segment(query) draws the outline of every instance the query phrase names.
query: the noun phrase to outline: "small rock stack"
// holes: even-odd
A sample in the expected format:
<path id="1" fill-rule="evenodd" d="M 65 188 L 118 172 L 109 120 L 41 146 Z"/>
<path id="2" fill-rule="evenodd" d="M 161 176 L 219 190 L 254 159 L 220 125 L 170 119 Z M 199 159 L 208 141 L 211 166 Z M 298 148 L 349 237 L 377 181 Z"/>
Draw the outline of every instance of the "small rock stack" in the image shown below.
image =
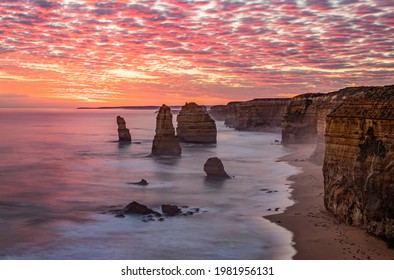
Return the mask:
<path id="1" fill-rule="evenodd" d="M 126 128 L 126 123 L 123 117 L 117 116 L 118 134 L 120 143 L 121 142 L 131 142 L 131 136 L 130 134 L 129 129 Z"/>

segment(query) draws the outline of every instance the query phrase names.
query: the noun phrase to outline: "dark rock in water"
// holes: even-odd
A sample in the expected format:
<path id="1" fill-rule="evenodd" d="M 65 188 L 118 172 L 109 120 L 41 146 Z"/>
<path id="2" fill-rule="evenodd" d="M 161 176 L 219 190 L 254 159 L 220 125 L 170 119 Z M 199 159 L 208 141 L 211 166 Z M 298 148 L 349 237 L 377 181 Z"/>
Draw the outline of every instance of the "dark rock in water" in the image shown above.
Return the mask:
<path id="1" fill-rule="evenodd" d="M 122 117 L 118 116 L 117 116 L 118 134 L 120 143 L 121 142 L 131 142 L 131 136 L 129 131 L 130 130 L 126 128 L 126 123 L 124 119 Z"/>
<path id="2" fill-rule="evenodd" d="M 148 182 L 144 179 L 142 179 L 138 182 L 129 183 L 131 184 L 144 186 L 148 185 Z"/>
<path id="3" fill-rule="evenodd" d="M 174 216 L 178 215 L 182 213 L 181 209 L 174 205 L 163 204 L 162 206 L 162 210 L 163 214 L 170 216 Z"/>
<path id="4" fill-rule="evenodd" d="M 151 156 L 181 156 L 181 149 L 179 140 L 177 136 L 175 136 L 175 130 L 172 121 L 172 115 L 170 107 L 163 104 L 160 109 L 156 119 L 156 133 L 153 140 L 152 147 Z"/>
<path id="5" fill-rule="evenodd" d="M 211 157 L 213 158 L 209 158 L 204 165 L 204 170 L 209 178 L 219 178 L 226 179 L 231 177 L 226 173 L 222 162 L 219 158 L 215 157 Z"/>
<path id="6" fill-rule="evenodd" d="M 114 217 L 119 218 L 125 218 L 125 215 L 123 214 L 118 214 Z"/>
<path id="7" fill-rule="evenodd" d="M 162 221 L 166 220 L 162 217 L 158 219 L 158 221 Z"/>
<path id="8" fill-rule="evenodd" d="M 151 209 L 144 205 L 134 201 L 133 202 L 129 204 L 124 208 L 122 212 L 125 214 L 138 214 L 145 215 L 152 214 L 156 214 L 157 212 Z"/>

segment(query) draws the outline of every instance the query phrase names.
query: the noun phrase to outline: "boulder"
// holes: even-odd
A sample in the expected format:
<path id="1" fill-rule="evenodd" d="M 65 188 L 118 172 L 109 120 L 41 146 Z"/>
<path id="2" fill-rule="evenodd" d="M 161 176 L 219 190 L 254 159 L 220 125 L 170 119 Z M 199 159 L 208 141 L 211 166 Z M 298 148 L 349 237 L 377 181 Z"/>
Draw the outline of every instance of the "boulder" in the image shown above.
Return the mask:
<path id="1" fill-rule="evenodd" d="M 224 178 L 222 179 L 230 178 L 230 176 L 226 173 L 222 162 L 219 158 L 215 157 L 211 157 L 213 158 L 209 158 L 204 165 L 204 170 L 209 178 Z"/>
<path id="2" fill-rule="evenodd" d="M 125 119 L 119 116 L 117 116 L 118 133 L 119 141 L 122 142 L 131 142 L 131 136 L 129 130 L 128 128 L 127 130 Z"/>
<path id="3" fill-rule="evenodd" d="M 167 215 L 168 216 L 176 216 L 181 214 L 182 212 L 180 208 L 179 208 L 175 205 L 163 204 L 162 206 L 162 210 L 163 214 Z"/>
<path id="4" fill-rule="evenodd" d="M 160 109 L 157 116 L 156 121 L 156 133 L 153 140 L 152 147 L 151 156 L 181 156 L 181 149 L 179 140 L 177 136 L 175 136 L 175 130 L 172 121 L 172 115 L 170 107 L 163 104 Z"/>
<path id="5" fill-rule="evenodd" d="M 146 206 L 135 201 L 133 201 L 124 208 L 122 209 L 122 213 L 125 214 L 138 214 L 142 215 L 155 214 L 159 214 L 159 213 L 151 209 Z"/>
<path id="6" fill-rule="evenodd" d="M 216 143 L 217 131 L 215 121 L 211 118 L 206 109 L 205 106 L 201 106 L 193 102 L 185 104 L 182 108 L 177 117 L 177 136 L 181 142 L 200 143 Z"/>

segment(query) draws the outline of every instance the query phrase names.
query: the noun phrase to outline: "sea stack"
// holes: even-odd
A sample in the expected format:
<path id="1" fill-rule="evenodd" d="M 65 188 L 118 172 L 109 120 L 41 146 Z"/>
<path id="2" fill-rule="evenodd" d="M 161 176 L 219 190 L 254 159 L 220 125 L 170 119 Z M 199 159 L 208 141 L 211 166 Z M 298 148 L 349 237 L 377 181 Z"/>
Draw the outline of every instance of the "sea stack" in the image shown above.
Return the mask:
<path id="1" fill-rule="evenodd" d="M 338 107 L 328 115 L 326 127 L 326 143 L 323 169 L 324 179 L 324 200 L 325 206 L 336 218 L 349 224 L 363 228 L 369 233 L 389 241 L 394 241 L 394 109 L 394 85 L 390 86 L 368 88 L 347 99 Z"/>
<path id="2" fill-rule="evenodd" d="M 118 134 L 119 138 L 119 142 L 131 142 L 131 136 L 129 131 L 130 130 L 126 128 L 126 123 L 123 117 L 117 116 Z"/>
<path id="3" fill-rule="evenodd" d="M 177 136 L 181 142 L 198 143 L 216 143 L 217 131 L 215 121 L 211 118 L 206 109 L 205 106 L 201 106 L 193 102 L 185 104 L 182 108 L 177 117 Z"/>
<path id="4" fill-rule="evenodd" d="M 227 179 L 231 177 L 226 173 L 222 161 L 218 158 L 216 157 L 212 157 L 208 159 L 204 165 L 204 170 L 206 173 L 208 178 L 221 179 Z"/>
<path id="5" fill-rule="evenodd" d="M 159 110 L 156 120 L 156 133 L 153 140 L 151 156 L 181 156 L 181 150 L 180 143 L 178 138 L 175 134 L 175 130 L 172 121 L 172 115 L 170 107 L 163 104 Z"/>

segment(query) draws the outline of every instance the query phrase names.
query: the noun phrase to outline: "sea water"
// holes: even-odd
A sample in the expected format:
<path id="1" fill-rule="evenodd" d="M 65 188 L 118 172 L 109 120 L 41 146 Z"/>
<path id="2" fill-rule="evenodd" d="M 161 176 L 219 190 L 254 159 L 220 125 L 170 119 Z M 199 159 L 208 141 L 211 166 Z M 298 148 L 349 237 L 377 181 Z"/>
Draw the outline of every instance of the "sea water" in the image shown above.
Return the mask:
<path id="1" fill-rule="evenodd" d="M 274 142 L 281 139 L 279 133 L 244 132 L 225 127 L 223 122 L 216 122 L 218 131 L 217 144 L 182 144 L 182 156 L 178 158 L 154 158 L 149 156 L 155 131 L 156 114 L 154 110 L 124 110 L 120 109 L 88 110 L 0 109 L 0 259 L 252 259 L 291 259 L 295 252 L 292 246 L 292 233 L 276 224 L 266 220 L 263 216 L 280 212 L 292 204 L 287 177 L 298 172 L 297 168 L 276 160 L 291 151 Z M 109 210 L 120 209 L 132 201 L 136 201 L 158 211 L 163 203 L 200 209 L 194 215 L 170 217 L 163 220 L 146 221 L 145 217 L 134 215 L 118 218 Z M 221 159 L 227 172 L 232 178 L 224 181 L 208 180 L 202 168 L 207 159 L 215 156 Z M 118 144 L 116 115 L 124 117 L 133 139 L 131 144 Z M 146 179 L 150 183 L 146 186 L 130 184 Z"/>

